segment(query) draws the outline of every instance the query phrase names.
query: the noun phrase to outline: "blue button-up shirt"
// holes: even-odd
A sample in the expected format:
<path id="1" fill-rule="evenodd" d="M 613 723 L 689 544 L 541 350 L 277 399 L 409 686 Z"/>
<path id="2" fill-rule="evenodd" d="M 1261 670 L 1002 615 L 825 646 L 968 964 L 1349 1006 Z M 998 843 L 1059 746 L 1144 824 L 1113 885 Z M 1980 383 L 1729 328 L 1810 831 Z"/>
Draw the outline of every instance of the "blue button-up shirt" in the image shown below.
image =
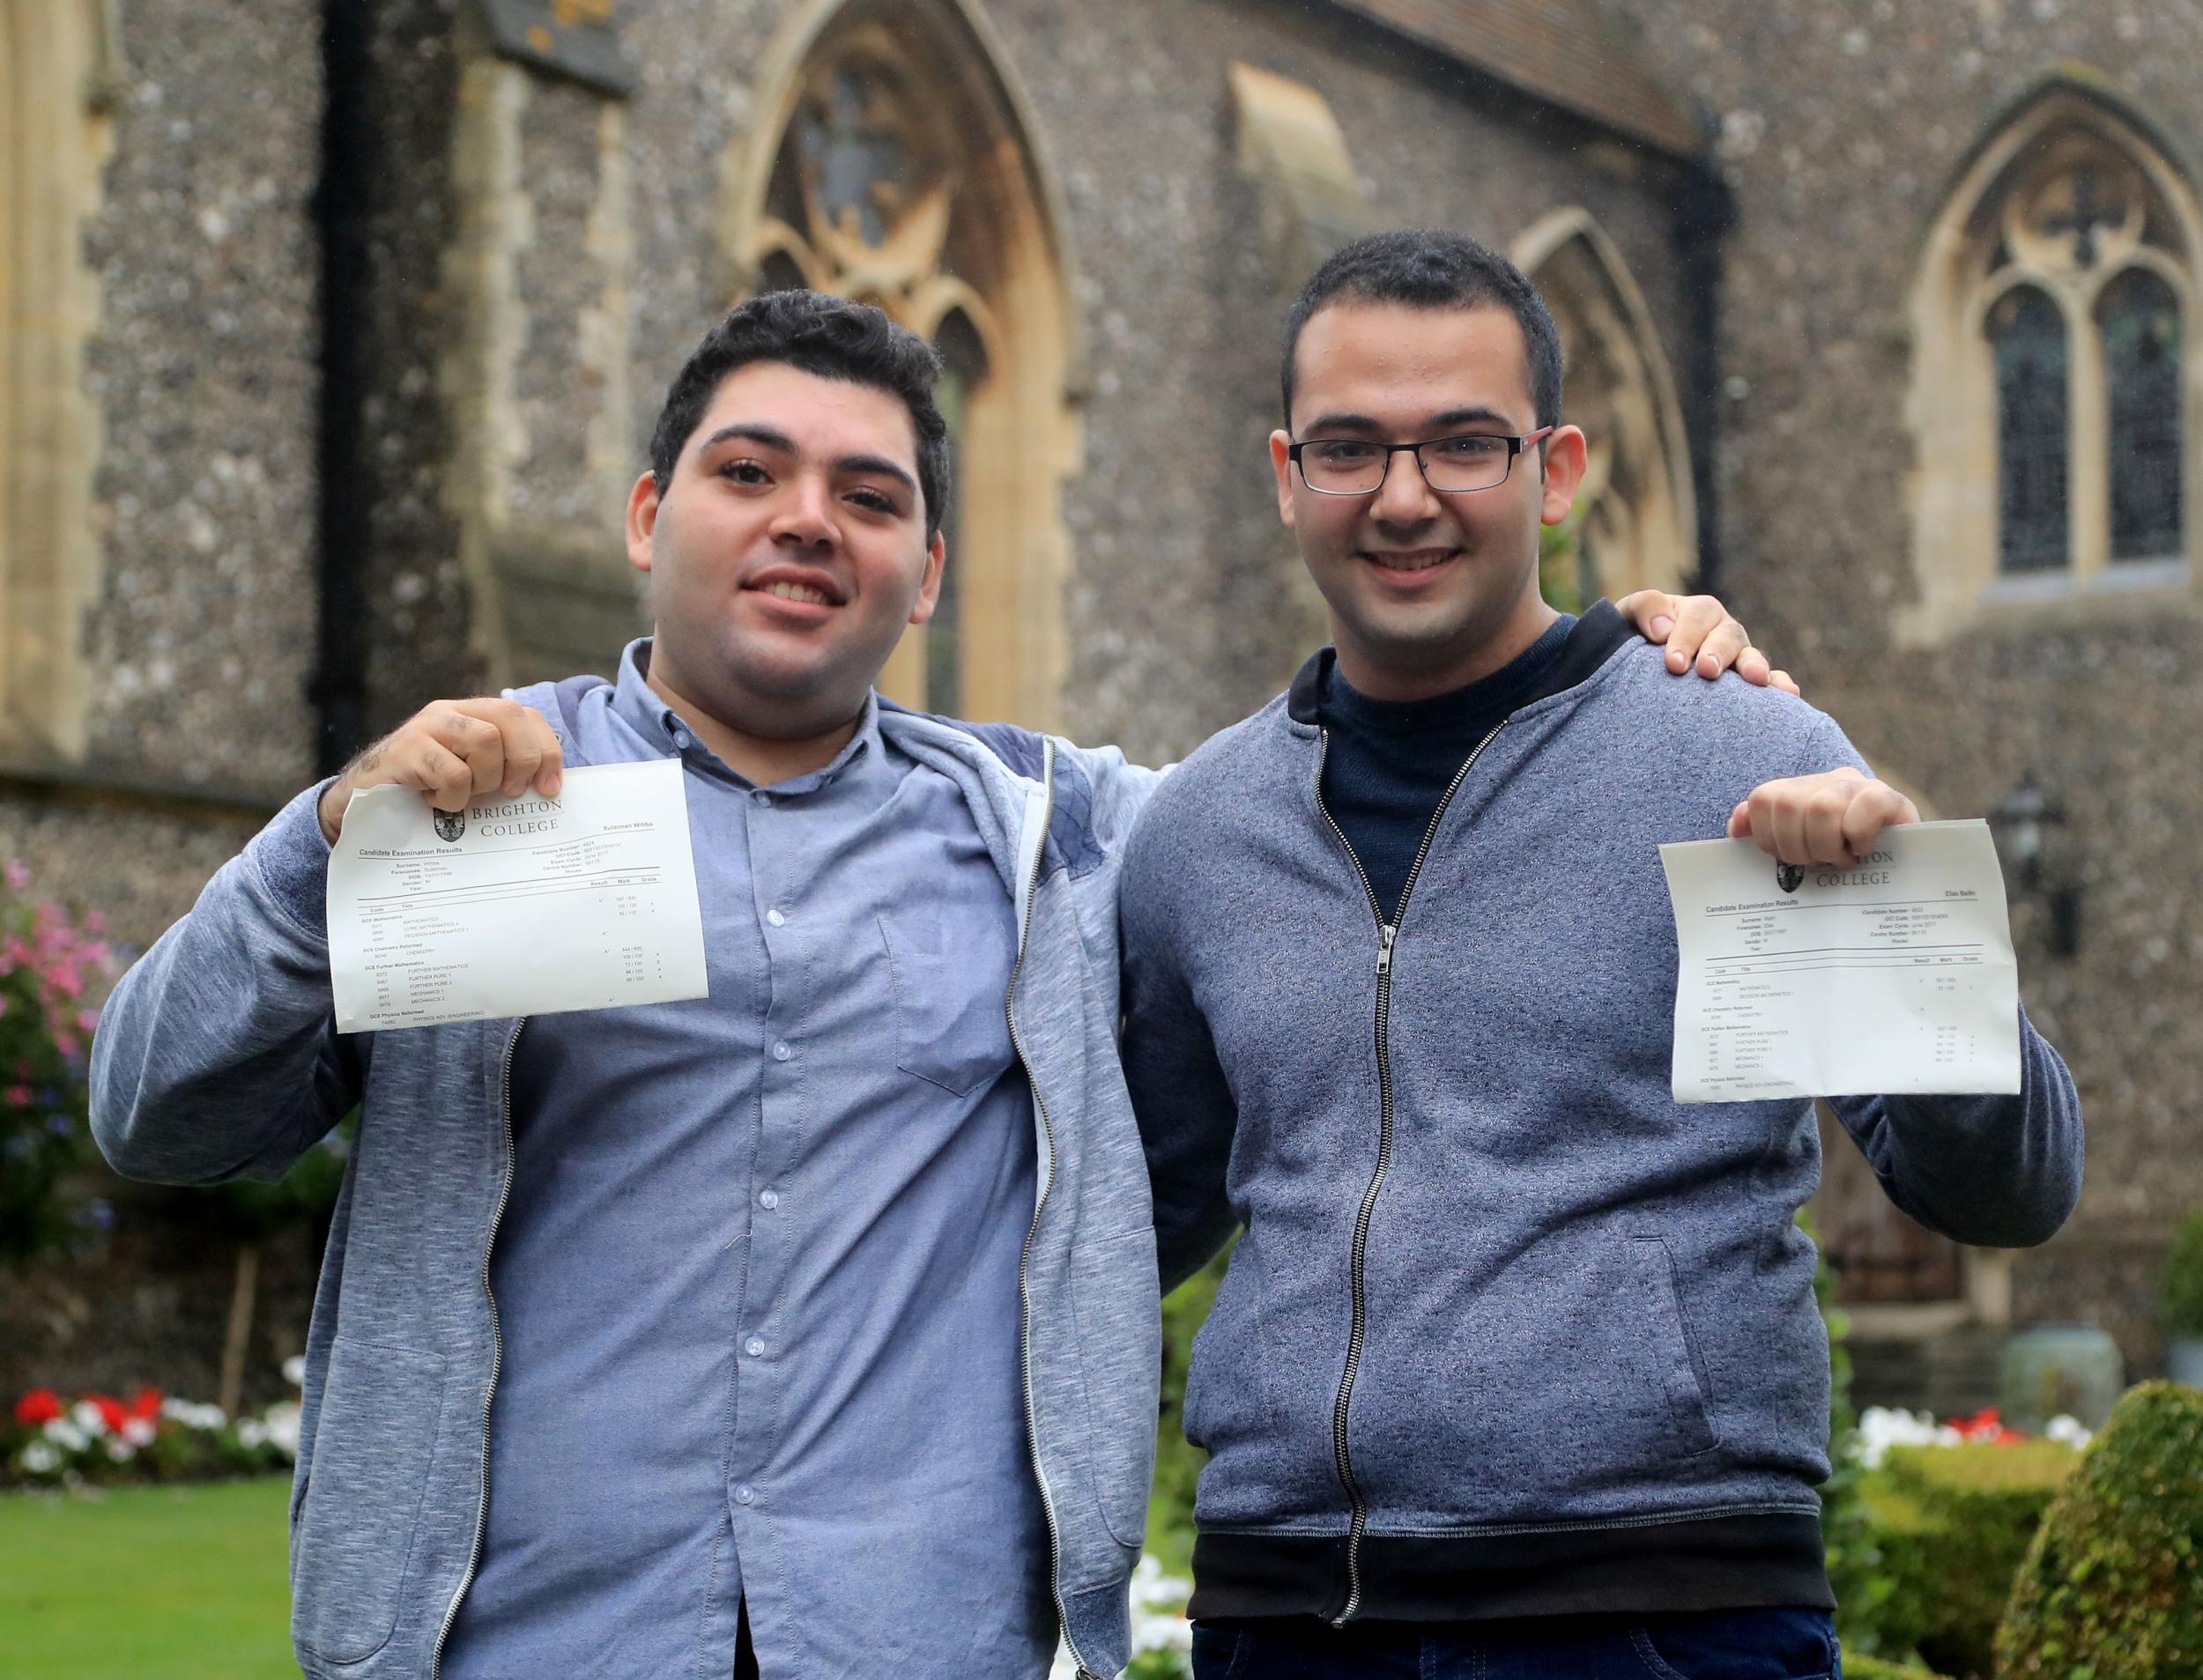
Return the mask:
<path id="1" fill-rule="evenodd" d="M 646 685 L 648 641 L 629 648 L 615 690 L 582 707 L 577 756 L 595 764 L 681 757 L 705 931 L 708 999 L 538 1018 L 522 1028 L 511 1072 L 514 1180 L 490 1262 L 505 1357 L 491 1412 L 488 1515 L 478 1569 L 444 1650 L 449 1680 L 730 1675 L 742 1600 L 765 1676 L 992 1679 L 1042 1673 L 1055 1638 L 1044 1521 L 1027 1445 L 1020 1378 L 1019 1267 L 1036 1193 L 1034 1116 L 1004 1010 L 1017 932 L 1012 896 L 954 782 L 884 742 L 872 701 L 849 745 L 821 771 L 760 789 L 726 766 Z"/>

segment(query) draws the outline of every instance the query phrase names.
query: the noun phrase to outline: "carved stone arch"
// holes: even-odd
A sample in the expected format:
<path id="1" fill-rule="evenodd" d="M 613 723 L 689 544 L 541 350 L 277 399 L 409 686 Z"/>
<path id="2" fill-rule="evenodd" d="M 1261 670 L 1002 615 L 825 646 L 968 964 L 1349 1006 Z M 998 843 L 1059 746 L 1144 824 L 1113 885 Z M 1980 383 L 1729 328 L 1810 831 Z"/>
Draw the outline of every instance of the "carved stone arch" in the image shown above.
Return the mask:
<path id="1" fill-rule="evenodd" d="M 98 207 L 102 169 L 112 145 L 107 107 L 119 70 L 117 32 L 108 0 L 0 0 L 0 752 L 20 763 L 75 762 L 85 755 L 90 684 L 82 649 L 83 618 L 98 586 L 99 551 L 92 522 L 92 485 L 98 445 L 98 414 L 84 389 L 84 351 L 98 315 L 98 285 L 82 255 L 83 231 Z"/>
<path id="2" fill-rule="evenodd" d="M 1566 369 L 1561 418 L 1585 429 L 1591 459 L 1573 521 L 1578 590 L 1584 602 L 1646 588 L 1677 590 L 1695 566 L 1697 546 L 1695 498 L 1687 438 L 1674 382 L 1648 307 L 1621 254 L 1588 211 L 1571 206 L 1546 215 L 1516 241 L 1511 253 L 1517 265 L 1535 281 L 1560 329 Z"/>
<path id="3" fill-rule="evenodd" d="M 970 323 L 985 377 L 958 395 L 953 671 L 927 655 L 925 630 L 907 633 L 879 685 L 894 698 L 923 706 L 932 698 L 973 717 L 1008 717 L 1042 728 L 1057 722 L 1067 661 L 1062 606 L 1071 556 L 1060 490 L 1080 447 L 1072 396 L 1082 372 L 1060 196 L 1029 108 L 990 23 L 970 0 L 812 0 L 785 25 L 764 58 L 753 124 L 727 157 L 722 233 L 730 301 L 794 282 L 875 303 L 929 339 L 951 317 Z"/>
<path id="4" fill-rule="evenodd" d="M 1974 625 L 2036 621 L 2045 609 L 2065 615 L 2195 603 L 2193 570 L 2183 552 L 2112 564 L 2106 371 L 2095 308 L 2106 287 L 2138 269 L 2169 285 L 2185 323 L 2175 427 L 2189 464 L 2180 494 L 2186 547 L 2192 547 L 2203 505 L 2192 464 L 2203 426 L 2203 364 L 2192 324 L 2203 296 L 2203 216 L 2190 170 L 2158 126 L 2091 75 L 2066 70 L 2037 85 L 1992 122 L 1960 167 L 1923 241 L 1910 307 L 1914 366 L 1906 419 L 1916 441 L 1912 504 L 1916 598 L 1897 618 L 1900 641 L 1930 646 Z M 2014 506 L 1999 439 L 1999 397 L 1991 315 L 1999 300 L 2027 286 L 2051 296 L 2068 329 L 2068 450 L 2065 485 L 2070 536 L 2064 563 L 2038 569 L 2002 565 L 2004 522 Z"/>

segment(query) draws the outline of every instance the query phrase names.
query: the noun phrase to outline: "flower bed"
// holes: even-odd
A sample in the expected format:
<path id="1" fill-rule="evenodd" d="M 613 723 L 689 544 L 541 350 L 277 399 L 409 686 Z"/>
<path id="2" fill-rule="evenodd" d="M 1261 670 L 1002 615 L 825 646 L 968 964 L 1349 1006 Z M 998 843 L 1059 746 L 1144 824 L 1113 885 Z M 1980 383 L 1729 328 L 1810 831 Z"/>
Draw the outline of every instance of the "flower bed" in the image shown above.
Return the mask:
<path id="1" fill-rule="evenodd" d="M 217 1406 L 165 1396 L 152 1388 L 140 1388 L 127 1401 L 105 1394 L 85 1394 L 69 1399 L 51 1389 L 35 1389 L 21 1396 L 0 1428 L 0 1485 L 57 1488 L 122 1482 L 178 1481 L 252 1475 L 288 1469 L 295 1460 L 299 1443 L 299 1407 L 295 1400 L 278 1402 L 260 1415 L 232 1418 Z M 286 1374 L 295 1385 L 303 1371 L 301 1360 L 286 1363 Z"/>

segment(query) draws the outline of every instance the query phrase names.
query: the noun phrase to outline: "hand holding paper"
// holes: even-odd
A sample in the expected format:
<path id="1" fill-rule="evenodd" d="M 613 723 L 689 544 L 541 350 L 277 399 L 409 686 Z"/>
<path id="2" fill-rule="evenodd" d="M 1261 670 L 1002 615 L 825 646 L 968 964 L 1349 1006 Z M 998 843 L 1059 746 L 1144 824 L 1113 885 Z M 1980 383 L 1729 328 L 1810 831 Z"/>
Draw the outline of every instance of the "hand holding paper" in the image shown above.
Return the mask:
<path id="1" fill-rule="evenodd" d="M 567 770 L 559 798 L 492 796 L 457 816 L 431 809 L 419 791 L 395 784 L 370 788 L 352 797 L 329 866 L 327 909 L 337 1030 L 352 1032 L 700 997 L 708 995 L 701 917 L 679 761 L 669 760 Z"/>
<path id="2" fill-rule="evenodd" d="M 2016 1092 L 2021 1089 L 2016 973 L 2000 871 L 1986 824 L 1977 821 L 1910 825 L 1882 830 L 1866 855 L 1850 865 L 1780 865 L 1747 840 L 1686 842 L 1661 847 L 1677 929 L 1680 959 L 1672 1085 L 1677 1102 L 1737 1101 L 1780 1097 L 1893 1093 Z"/>

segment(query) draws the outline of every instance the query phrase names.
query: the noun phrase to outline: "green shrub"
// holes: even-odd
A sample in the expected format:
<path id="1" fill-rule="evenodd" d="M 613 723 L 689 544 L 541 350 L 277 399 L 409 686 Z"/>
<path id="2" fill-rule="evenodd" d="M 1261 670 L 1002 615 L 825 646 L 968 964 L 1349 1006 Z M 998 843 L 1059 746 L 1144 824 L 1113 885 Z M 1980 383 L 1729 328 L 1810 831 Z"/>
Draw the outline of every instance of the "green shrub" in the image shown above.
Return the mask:
<path id="1" fill-rule="evenodd" d="M 2203 1211 L 2188 1217 L 2179 1229 L 2168 1258 L 2164 1283 L 2164 1329 L 2170 1338 L 2203 1338 Z"/>
<path id="2" fill-rule="evenodd" d="M 2082 1458 L 2081 1468 L 2055 1501 L 2021 1566 L 1995 1647 L 2000 1680 L 2192 1680 L 2203 1672 L 2203 1391 L 2160 1381 L 2130 1390 Z"/>
<path id="3" fill-rule="evenodd" d="M 1880 1658 L 1855 1654 L 1846 1648 L 1843 1660 L 1843 1680 L 1940 1680 L 1928 1670 L 1918 1667 L 1901 1665 Z"/>
<path id="4" fill-rule="evenodd" d="M 1880 1654 L 1915 1652 L 1936 1670 L 1961 1680 L 1987 1680 L 1993 1669 L 1993 1639 L 2016 1571 L 2048 1507 L 2079 1462 L 2079 1454 L 2059 1443 L 2036 1440 L 2008 1444 L 1973 1442 L 1957 1445 L 1891 1447 L 1880 1469 L 1868 1475 L 1863 1496 L 1873 1516 L 1884 1573 L 1892 1582 L 1879 1618 Z"/>

